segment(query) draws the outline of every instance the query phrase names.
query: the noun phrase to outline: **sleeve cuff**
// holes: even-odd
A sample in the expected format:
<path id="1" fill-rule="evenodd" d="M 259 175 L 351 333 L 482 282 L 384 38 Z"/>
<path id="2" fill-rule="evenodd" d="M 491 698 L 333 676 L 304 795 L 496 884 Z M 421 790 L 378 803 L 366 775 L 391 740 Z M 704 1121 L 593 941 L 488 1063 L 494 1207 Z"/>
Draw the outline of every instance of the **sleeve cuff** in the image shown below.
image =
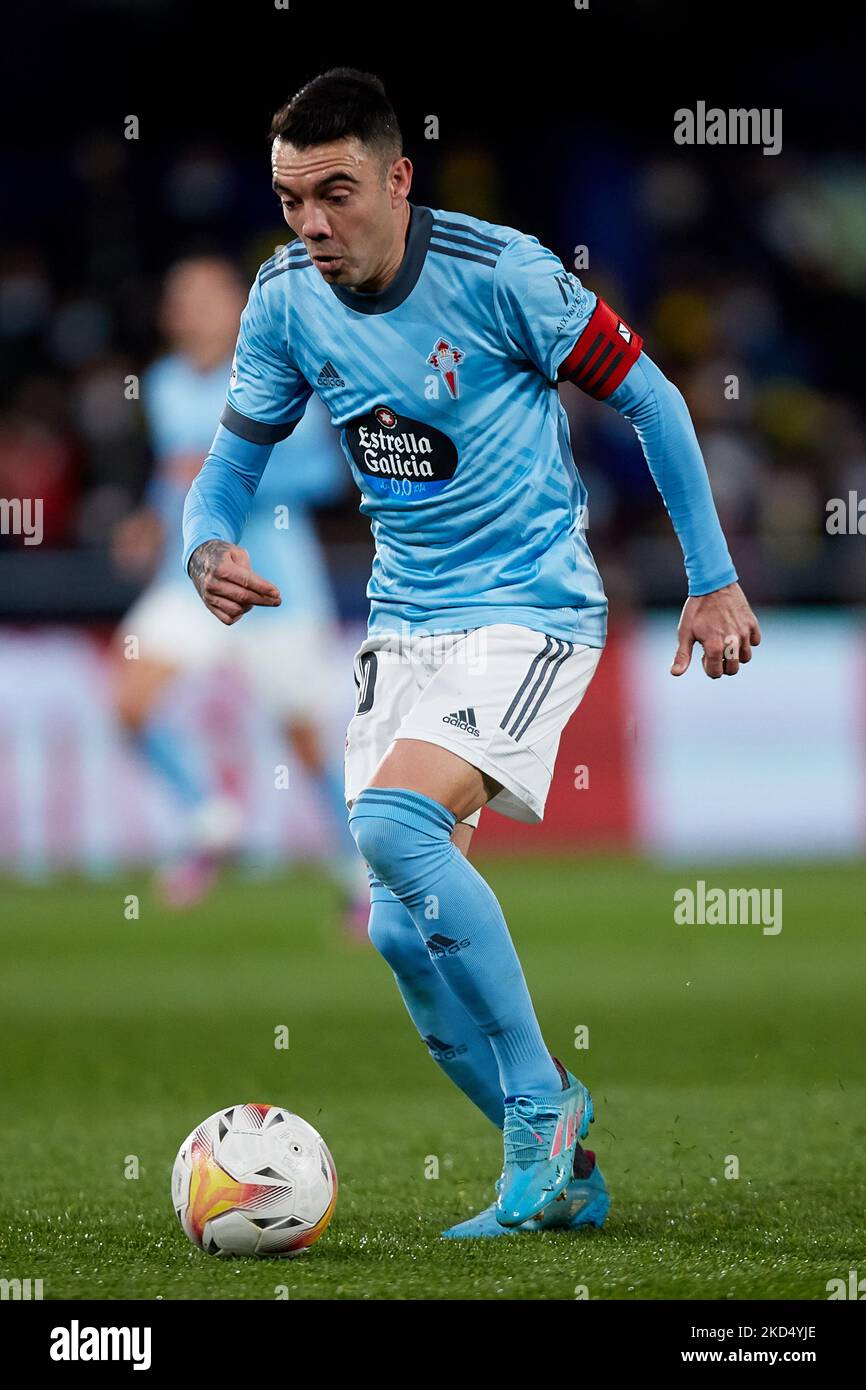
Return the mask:
<path id="1" fill-rule="evenodd" d="M 702 596 L 713 592 L 729 584 L 738 582 L 738 575 L 732 564 L 720 572 L 716 576 L 712 576 L 708 579 L 701 579 L 689 580 L 688 592 L 689 596 Z"/>

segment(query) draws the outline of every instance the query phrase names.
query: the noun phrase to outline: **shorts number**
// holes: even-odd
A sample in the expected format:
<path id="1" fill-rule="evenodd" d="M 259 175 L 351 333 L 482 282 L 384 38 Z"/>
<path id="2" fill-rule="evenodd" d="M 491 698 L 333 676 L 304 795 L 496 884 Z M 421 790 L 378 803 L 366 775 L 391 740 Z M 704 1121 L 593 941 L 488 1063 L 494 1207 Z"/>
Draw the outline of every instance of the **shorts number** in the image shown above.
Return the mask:
<path id="1" fill-rule="evenodd" d="M 358 688 L 358 701 L 356 709 L 357 714 L 367 713 L 371 708 L 373 703 L 377 670 L 377 654 L 373 652 L 363 653 L 359 660 L 360 680 L 356 677 L 356 684 Z"/>

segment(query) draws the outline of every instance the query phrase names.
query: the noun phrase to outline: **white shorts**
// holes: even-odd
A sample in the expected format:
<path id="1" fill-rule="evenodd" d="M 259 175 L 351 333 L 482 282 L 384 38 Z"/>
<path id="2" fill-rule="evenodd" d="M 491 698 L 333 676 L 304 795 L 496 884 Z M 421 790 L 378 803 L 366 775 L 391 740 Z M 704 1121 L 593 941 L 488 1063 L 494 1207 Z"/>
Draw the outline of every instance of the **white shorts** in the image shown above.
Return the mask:
<path id="1" fill-rule="evenodd" d="M 138 598 L 119 626 L 117 638 L 137 637 L 139 657 L 167 664 L 186 674 L 224 667 L 237 670 L 261 703 L 280 719 L 309 718 L 318 723 L 328 704 L 335 682 L 326 654 L 336 650 L 337 636 L 326 623 L 275 617 L 273 624 L 255 621 L 246 626 L 251 612 L 229 627 L 208 611 L 190 581 L 154 584 Z"/>
<path id="2" fill-rule="evenodd" d="M 365 639 L 354 658 L 358 701 L 346 738 L 345 789 L 347 804 L 364 789 L 394 739 L 418 739 L 447 748 L 500 783 L 503 789 L 487 803 L 492 809 L 520 822 L 539 823 L 543 815 L 562 731 L 584 695 L 602 655 L 602 649 L 566 641 L 518 625 L 498 624 L 450 633 L 428 635 L 408 640 L 395 634 Z M 477 826 L 480 809 L 465 818 L 465 823 Z"/>

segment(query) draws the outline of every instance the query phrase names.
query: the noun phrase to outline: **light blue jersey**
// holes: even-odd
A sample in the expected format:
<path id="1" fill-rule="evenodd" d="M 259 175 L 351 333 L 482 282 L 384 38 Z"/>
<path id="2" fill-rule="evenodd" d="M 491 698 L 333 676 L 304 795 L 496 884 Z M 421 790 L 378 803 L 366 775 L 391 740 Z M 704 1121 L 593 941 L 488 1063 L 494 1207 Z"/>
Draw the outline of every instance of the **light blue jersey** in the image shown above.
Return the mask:
<path id="1" fill-rule="evenodd" d="M 183 564 L 206 538 L 235 538 L 272 445 L 292 433 L 314 391 L 326 402 L 370 521 L 377 549 L 368 586 L 370 636 L 414 628 L 434 632 L 508 622 L 595 647 L 606 641 L 607 601 L 585 532 L 587 493 L 575 467 L 557 382 L 565 376 L 631 418 L 682 543 L 691 592 L 707 592 L 736 578 L 713 505 L 703 460 L 682 397 L 641 350 L 642 340 L 532 236 L 470 216 L 412 205 L 403 261 L 391 283 L 380 293 L 362 293 L 325 281 L 300 241 L 287 246 L 261 267 L 244 311 L 225 409 L 209 456 L 186 501 Z"/>
<path id="2" fill-rule="evenodd" d="M 279 608 L 253 612 L 292 619 L 302 616 L 324 621 L 334 613 L 326 567 L 309 513 L 309 506 L 338 496 L 345 489 L 345 466 L 325 408 L 315 402 L 296 433 L 275 448 L 240 540 L 250 553 L 253 568 L 277 585 L 284 600 Z M 172 354 L 157 360 L 142 376 L 142 401 L 156 463 L 145 498 L 161 518 L 164 534 L 163 552 L 156 582 L 178 583 L 177 557 L 182 545 L 183 503 L 193 478 L 200 468 L 213 437 L 214 422 L 223 406 L 231 367 L 228 360 L 208 371 L 198 371 L 184 356 Z"/>

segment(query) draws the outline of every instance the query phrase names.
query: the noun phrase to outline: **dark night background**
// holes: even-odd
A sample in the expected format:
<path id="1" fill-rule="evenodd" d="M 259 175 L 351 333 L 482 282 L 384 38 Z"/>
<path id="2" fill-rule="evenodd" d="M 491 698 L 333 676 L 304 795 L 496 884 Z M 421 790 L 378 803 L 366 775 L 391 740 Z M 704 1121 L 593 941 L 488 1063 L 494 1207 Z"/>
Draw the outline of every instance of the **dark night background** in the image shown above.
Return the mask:
<path id="1" fill-rule="evenodd" d="M 162 271 L 184 251 L 215 248 L 237 257 L 248 279 L 286 233 L 269 186 L 266 132 L 273 109 L 319 70 L 344 63 L 380 74 L 395 105 L 414 170 L 412 201 L 476 214 L 532 232 L 571 265 L 574 245 L 589 246 L 589 268 L 577 273 L 640 329 L 650 352 L 687 395 L 734 558 L 752 602 L 856 602 L 863 598 L 866 574 L 856 538 L 826 542 L 825 503 L 866 480 L 859 341 L 866 280 L 866 201 L 861 60 L 826 6 L 818 34 L 802 26 L 788 7 L 594 5 L 584 13 L 563 0 L 520 11 L 492 6 L 326 6 L 294 0 L 287 11 L 265 4 L 214 7 L 107 1 L 72 5 L 60 16 L 33 11 L 6 20 L 2 178 L 5 208 L 0 259 L 0 493 L 14 496 L 22 474 L 41 477 L 47 542 L 25 558 L 17 537 L 0 537 L 0 609 L 5 617 L 114 617 L 132 593 L 107 558 L 109 533 L 139 499 L 149 466 L 142 424 L 115 387 L 160 350 L 153 314 Z M 630 427 L 610 410 L 565 387 L 576 461 L 590 489 L 590 538 L 613 604 L 678 602 L 683 587 L 680 553 Z M 764 157 L 756 147 L 680 147 L 673 142 L 673 112 L 702 100 L 709 106 L 783 108 L 783 153 Z M 318 522 L 345 615 L 361 616 L 372 544 L 348 486 L 345 500 L 320 512 Z M 740 375 L 740 401 L 725 401 L 719 384 L 730 371 Z M 424 140 L 425 117 L 439 116 L 440 139 Z M 138 141 L 123 139 L 124 117 L 141 121 Z"/>

